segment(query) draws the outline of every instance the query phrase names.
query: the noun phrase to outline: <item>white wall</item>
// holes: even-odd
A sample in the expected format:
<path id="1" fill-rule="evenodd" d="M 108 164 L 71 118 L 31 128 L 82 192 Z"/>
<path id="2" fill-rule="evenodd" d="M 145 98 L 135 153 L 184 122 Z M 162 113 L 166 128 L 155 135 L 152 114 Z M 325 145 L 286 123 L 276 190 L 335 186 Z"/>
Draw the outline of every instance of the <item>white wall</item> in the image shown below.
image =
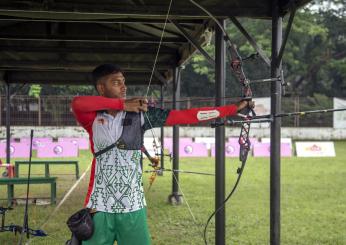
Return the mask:
<path id="1" fill-rule="evenodd" d="M 80 127 L 36 127 L 14 126 L 11 129 L 11 136 L 14 138 L 29 137 L 30 129 L 34 129 L 34 137 L 51 137 L 55 138 L 62 137 L 88 137 L 88 136 L 84 129 Z M 320 128 L 282 128 L 281 135 L 282 138 L 302 139 L 317 140 L 346 140 L 346 129 Z M 215 133 L 215 129 L 204 127 L 180 127 L 180 137 L 214 137 Z M 270 132 L 269 128 L 250 128 L 250 136 L 258 138 L 266 137 L 270 137 Z M 236 127 L 226 127 L 226 137 L 238 137 L 240 133 L 240 128 Z M 172 127 L 165 127 L 165 137 L 172 137 Z M 6 131 L 5 127 L 0 127 L 0 138 L 6 138 Z M 160 137 L 160 129 L 155 129 L 156 136 Z M 152 136 L 150 130 L 146 132 L 146 136 Z"/>

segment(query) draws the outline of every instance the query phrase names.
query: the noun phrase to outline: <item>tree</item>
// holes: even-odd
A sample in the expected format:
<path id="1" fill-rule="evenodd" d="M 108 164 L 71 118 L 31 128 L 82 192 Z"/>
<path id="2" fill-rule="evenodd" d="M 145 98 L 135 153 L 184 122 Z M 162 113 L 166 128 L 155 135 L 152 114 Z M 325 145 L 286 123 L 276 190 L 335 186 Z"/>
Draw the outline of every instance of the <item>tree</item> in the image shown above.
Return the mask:
<path id="1" fill-rule="evenodd" d="M 342 1 L 336 0 L 334 1 L 318 1 L 297 12 L 287 44 L 283 59 L 283 66 L 285 77 L 285 81 L 290 83 L 292 93 L 307 96 L 312 96 L 319 93 L 334 96 L 346 97 L 346 64 L 345 60 L 346 52 L 346 29 L 345 6 Z M 266 20 L 240 19 L 240 21 L 247 31 L 251 34 L 270 58 L 271 38 L 271 22 Z M 230 22 L 227 26 L 227 31 L 237 46 L 242 56 L 246 57 L 255 52 L 240 32 Z M 269 71 L 260 60 L 247 60 L 243 65 L 246 73 L 250 79 L 269 78 Z M 202 76 L 206 76 L 209 80 L 213 84 L 213 69 L 206 68 L 208 65 L 205 60 L 201 55 L 197 55 L 192 61 L 191 65 L 194 71 Z M 239 88 L 240 86 L 231 76 L 228 70 L 227 73 L 228 80 L 227 93 L 233 96 L 239 95 L 239 91 L 232 88 Z M 255 96 L 268 96 L 269 85 L 253 85 Z M 211 55 L 214 48 L 212 44 L 206 49 Z M 288 17 L 284 17 L 284 27 L 287 23 Z"/>

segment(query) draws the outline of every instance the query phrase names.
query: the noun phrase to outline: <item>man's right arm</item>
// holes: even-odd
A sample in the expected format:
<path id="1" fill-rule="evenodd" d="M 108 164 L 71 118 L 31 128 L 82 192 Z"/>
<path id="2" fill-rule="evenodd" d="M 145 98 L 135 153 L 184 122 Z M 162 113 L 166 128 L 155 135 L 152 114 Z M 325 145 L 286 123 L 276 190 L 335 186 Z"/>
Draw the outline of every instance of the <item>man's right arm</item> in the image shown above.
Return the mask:
<path id="1" fill-rule="evenodd" d="M 78 122 L 86 129 L 91 127 L 94 119 L 95 119 L 97 111 L 110 110 L 115 110 L 119 111 L 123 110 L 125 111 L 134 112 L 147 111 L 147 101 L 142 98 L 138 98 L 126 99 L 126 100 L 118 98 L 109 98 L 101 96 L 78 96 L 73 98 L 72 105 L 72 109 L 75 116 Z"/>
<path id="2" fill-rule="evenodd" d="M 108 98 L 101 96 L 78 96 L 73 98 L 72 105 L 72 109 L 76 112 L 93 112 L 105 110 L 123 110 L 124 108 L 124 99 L 112 98 Z"/>
<path id="3" fill-rule="evenodd" d="M 71 106 L 76 119 L 86 130 L 90 129 L 98 111 L 107 110 L 124 110 L 124 99 L 118 99 L 108 98 L 101 96 L 78 96 L 73 98 Z"/>

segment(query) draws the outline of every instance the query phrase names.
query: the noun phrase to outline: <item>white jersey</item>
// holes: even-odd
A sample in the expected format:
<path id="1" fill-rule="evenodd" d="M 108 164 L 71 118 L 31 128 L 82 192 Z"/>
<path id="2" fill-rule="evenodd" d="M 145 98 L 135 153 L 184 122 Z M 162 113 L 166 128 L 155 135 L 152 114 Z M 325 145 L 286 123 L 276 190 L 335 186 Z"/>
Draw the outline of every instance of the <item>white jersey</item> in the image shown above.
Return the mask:
<path id="1" fill-rule="evenodd" d="M 144 208 L 146 205 L 142 183 L 142 172 L 140 164 L 141 150 L 123 150 L 113 147 L 112 149 L 100 155 L 96 158 L 95 175 L 94 183 L 90 198 L 87 204 L 87 208 L 92 208 L 101 211 L 112 213 L 123 213 L 132 212 Z M 94 151 L 97 152 L 114 143 L 121 137 L 123 129 L 122 122 L 127 112 L 120 111 L 115 117 L 106 113 L 98 113 L 92 125 L 92 137 L 94 145 Z M 144 122 L 143 113 L 141 118 L 142 126 Z"/>

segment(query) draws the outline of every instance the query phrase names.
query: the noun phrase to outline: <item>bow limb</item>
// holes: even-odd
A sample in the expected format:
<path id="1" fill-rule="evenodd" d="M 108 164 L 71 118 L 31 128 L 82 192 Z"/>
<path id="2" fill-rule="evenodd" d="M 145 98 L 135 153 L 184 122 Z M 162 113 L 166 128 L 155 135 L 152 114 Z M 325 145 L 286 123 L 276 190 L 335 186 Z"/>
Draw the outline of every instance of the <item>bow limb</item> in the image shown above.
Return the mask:
<path id="1" fill-rule="evenodd" d="M 188 0 L 193 4 L 199 8 L 214 20 L 223 34 L 230 54 L 230 62 L 232 71 L 241 84 L 243 88 L 243 97 L 251 100 L 252 96 L 252 91 L 250 86 L 250 82 L 245 75 L 242 66 L 242 59 L 227 33 L 224 28 L 214 15 L 213 16 L 210 12 L 200 5 L 193 0 Z M 211 220 L 219 211 L 223 209 L 226 203 L 234 193 L 239 183 L 247 158 L 250 147 L 249 133 L 250 129 L 250 122 L 246 121 L 247 122 L 242 123 L 240 135 L 238 140 L 240 148 L 239 158 L 241 162 L 241 167 L 237 170 L 238 177 L 231 191 L 223 202 L 215 210 L 209 217 L 207 221 L 205 226 L 203 235 L 205 244 L 208 245 L 206 234 L 208 225 Z M 247 119 L 251 119 L 251 117 L 256 115 L 249 105 L 242 113 L 244 113 Z"/>
<path id="2" fill-rule="evenodd" d="M 223 33 L 224 37 L 230 41 L 229 35 L 227 33 L 224 29 L 222 25 L 217 19 L 214 15 L 213 15 L 206 9 L 199 4 L 197 3 L 193 0 L 189 0 L 190 2 L 199 8 L 204 12 L 212 19 L 213 19 L 215 23 L 219 26 L 220 29 Z"/>
<path id="3" fill-rule="evenodd" d="M 170 12 L 173 0 L 170 0 L 170 1 L 167 12 L 163 28 L 161 35 L 160 40 L 157 51 L 155 57 L 154 62 L 151 73 L 150 77 L 149 82 L 146 93 L 146 98 L 148 95 L 149 91 L 153 76 L 156 70 L 156 66 L 159 53 L 165 31 L 168 20 L 168 19 Z"/>

